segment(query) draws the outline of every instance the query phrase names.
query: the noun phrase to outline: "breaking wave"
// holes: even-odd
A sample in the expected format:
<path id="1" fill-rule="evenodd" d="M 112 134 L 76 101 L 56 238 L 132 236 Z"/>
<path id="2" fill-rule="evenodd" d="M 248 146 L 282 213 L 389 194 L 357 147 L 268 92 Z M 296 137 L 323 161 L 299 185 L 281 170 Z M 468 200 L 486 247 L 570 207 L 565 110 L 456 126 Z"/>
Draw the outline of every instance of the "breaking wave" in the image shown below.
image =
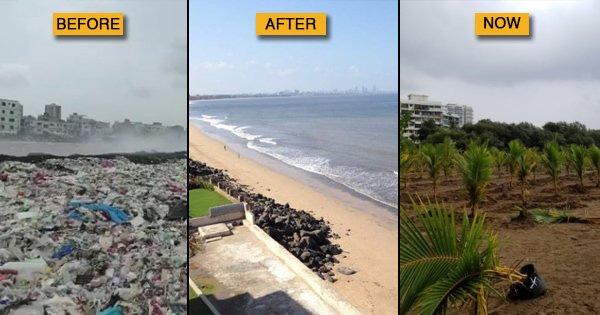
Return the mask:
<path id="1" fill-rule="evenodd" d="M 370 172 L 357 167 L 333 165 L 329 159 L 319 156 L 307 156 L 306 152 L 298 149 L 278 145 L 274 138 L 266 137 L 248 132 L 249 126 L 237 126 L 226 123 L 227 119 L 209 115 L 201 115 L 201 117 L 190 117 L 190 119 L 204 122 L 217 129 L 225 130 L 238 137 L 247 140 L 246 144 L 247 148 L 272 157 L 294 167 L 313 173 L 324 176 L 356 192 L 394 208 L 398 208 L 398 197 L 396 189 L 398 185 L 398 172 Z"/>
<path id="2" fill-rule="evenodd" d="M 207 115 L 203 115 L 199 118 L 195 117 L 190 117 L 190 119 L 202 121 L 208 123 L 213 127 L 224 130 L 228 131 L 233 134 L 239 137 L 250 141 L 255 140 L 263 136 L 261 135 L 256 135 L 246 132 L 249 126 L 237 126 L 233 125 L 225 124 L 226 119 L 221 119 L 214 116 Z"/>
<path id="3" fill-rule="evenodd" d="M 387 172 L 369 172 L 356 167 L 344 166 L 332 166 L 330 160 L 326 158 L 317 156 L 308 156 L 300 150 L 284 147 L 267 147 L 258 145 L 256 141 L 249 141 L 246 146 L 251 149 L 275 158 L 287 164 L 304 170 L 310 172 L 322 175 L 354 191 L 394 208 L 398 208 L 398 197 L 395 189 L 398 184 L 398 177 Z"/>

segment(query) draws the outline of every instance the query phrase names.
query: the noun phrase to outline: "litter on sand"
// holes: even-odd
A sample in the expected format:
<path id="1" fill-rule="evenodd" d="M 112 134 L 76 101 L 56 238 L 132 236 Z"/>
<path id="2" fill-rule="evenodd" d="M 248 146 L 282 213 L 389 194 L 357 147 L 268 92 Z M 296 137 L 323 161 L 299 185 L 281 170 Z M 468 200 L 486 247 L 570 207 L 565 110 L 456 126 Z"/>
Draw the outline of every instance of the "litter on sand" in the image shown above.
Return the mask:
<path id="1" fill-rule="evenodd" d="M 108 315 L 131 314 L 184 314 L 187 306 L 187 216 L 178 215 L 183 207 L 187 209 L 185 184 L 186 180 L 186 161 L 183 157 L 169 158 L 152 164 L 136 163 L 124 157 L 109 158 L 78 157 L 74 158 L 51 158 L 32 163 L 5 161 L 0 163 L 0 221 L 0 293 L 0 313 L 35 314 L 97 314 Z"/>

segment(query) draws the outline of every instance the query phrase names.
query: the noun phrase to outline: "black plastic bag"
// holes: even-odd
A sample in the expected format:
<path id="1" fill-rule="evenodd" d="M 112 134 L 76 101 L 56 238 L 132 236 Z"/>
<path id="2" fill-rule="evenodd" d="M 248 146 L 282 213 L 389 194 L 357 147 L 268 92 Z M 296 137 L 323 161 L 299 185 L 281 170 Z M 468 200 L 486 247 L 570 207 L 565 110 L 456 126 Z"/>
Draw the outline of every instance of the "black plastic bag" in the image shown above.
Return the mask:
<path id="1" fill-rule="evenodd" d="M 514 283 L 510 286 L 509 291 L 507 295 L 508 299 L 513 300 L 524 300 L 536 298 L 543 295 L 547 292 L 547 288 L 545 283 L 543 279 L 538 275 L 536 270 L 533 264 L 527 264 L 520 269 L 520 273 L 524 274 L 527 276 L 523 282 L 524 283 Z"/>

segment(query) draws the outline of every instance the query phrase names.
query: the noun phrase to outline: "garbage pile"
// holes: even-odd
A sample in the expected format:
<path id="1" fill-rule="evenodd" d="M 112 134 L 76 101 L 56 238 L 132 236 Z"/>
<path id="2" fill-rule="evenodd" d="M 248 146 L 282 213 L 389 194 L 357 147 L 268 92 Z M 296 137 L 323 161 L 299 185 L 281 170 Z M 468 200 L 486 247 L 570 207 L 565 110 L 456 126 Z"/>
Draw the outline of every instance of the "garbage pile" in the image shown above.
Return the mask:
<path id="1" fill-rule="evenodd" d="M 222 171 L 192 160 L 188 160 L 188 167 L 190 178 L 200 178 L 215 185 L 228 192 L 232 196 L 248 204 L 255 218 L 255 223 L 268 234 L 323 279 L 332 282 L 337 280 L 333 271 L 334 264 L 339 262 L 334 256 L 341 254 L 342 250 L 340 246 L 332 243 L 330 239 L 337 237 L 331 230 L 328 224 L 323 218 L 317 219 L 308 212 L 291 208 L 288 204 L 282 205 L 265 196 L 251 192 L 247 186 L 241 185 Z"/>
<path id="2" fill-rule="evenodd" d="M 187 297 L 187 247 L 186 242 L 187 210 L 187 198 L 186 181 L 187 175 L 185 159 L 174 159 L 151 165 L 134 163 L 123 157 L 110 158 L 81 157 L 73 158 L 46 159 L 35 164 L 13 161 L 0 162 L 0 284 L 0 315 L 12 311 L 27 314 L 180 314 L 186 313 Z"/>

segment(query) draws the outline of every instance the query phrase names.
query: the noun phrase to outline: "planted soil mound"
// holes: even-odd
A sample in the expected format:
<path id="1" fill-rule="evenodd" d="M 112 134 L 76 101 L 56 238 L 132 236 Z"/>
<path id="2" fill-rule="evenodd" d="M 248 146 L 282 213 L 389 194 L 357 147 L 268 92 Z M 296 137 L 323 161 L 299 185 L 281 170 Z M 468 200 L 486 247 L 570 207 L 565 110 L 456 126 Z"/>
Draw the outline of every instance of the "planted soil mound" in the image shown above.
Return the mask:
<path id="1" fill-rule="evenodd" d="M 540 171 L 537 182 L 530 181 L 528 186 L 527 209 L 531 211 L 536 208 L 563 211 L 568 215 L 580 218 L 584 221 L 555 224 L 542 224 L 527 220 L 509 221 L 517 212 L 517 206 L 521 205 L 520 187 L 515 179 L 512 189 L 508 189 L 509 175 L 505 172 L 501 174 L 494 173 L 487 190 L 486 202 L 478 210 L 486 214 L 486 224 L 489 229 L 497 234 L 500 244 L 498 255 L 501 265 L 512 266 L 519 263 L 519 267 L 532 262 L 548 286 L 548 292 L 543 296 L 528 301 L 509 302 L 504 298 L 489 297 L 489 314 L 600 314 L 600 301 L 597 297 L 600 292 L 600 266 L 596 258 L 600 249 L 600 207 L 600 188 L 595 186 L 596 180 L 595 173 L 591 172 L 586 173 L 584 179 L 585 192 L 580 193 L 576 188 L 580 180 L 575 176 L 561 175 L 558 184 L 559 196 L 554 196 L 554 189 L 552 181 Z M 424 200 L 432 195 L 431 181 L 424 175 L 419 179 L 417 174 L 411 176 L 407 190 L 400 182 L 400 203 L 402 207 L 410 207 L 411 202 L 408 196 L 419 196 Z M 461 193 L 458 201 L 452 201 L 456 191 L 462 189 L 461 181 L 453 181 L 448 184 L 437 185 L 437 194 L 447 200 L 444 204 L 461 211 L 467 203 L 466 194 Z M 508 285 L 500 285 L 499 292 L 508 292 Z M 463 314 L 463 309 L 455 314 Z M 489 202 L 493 198 L 497 203 Z M 454 179 L 459 177 L 453 173 Z"/>

